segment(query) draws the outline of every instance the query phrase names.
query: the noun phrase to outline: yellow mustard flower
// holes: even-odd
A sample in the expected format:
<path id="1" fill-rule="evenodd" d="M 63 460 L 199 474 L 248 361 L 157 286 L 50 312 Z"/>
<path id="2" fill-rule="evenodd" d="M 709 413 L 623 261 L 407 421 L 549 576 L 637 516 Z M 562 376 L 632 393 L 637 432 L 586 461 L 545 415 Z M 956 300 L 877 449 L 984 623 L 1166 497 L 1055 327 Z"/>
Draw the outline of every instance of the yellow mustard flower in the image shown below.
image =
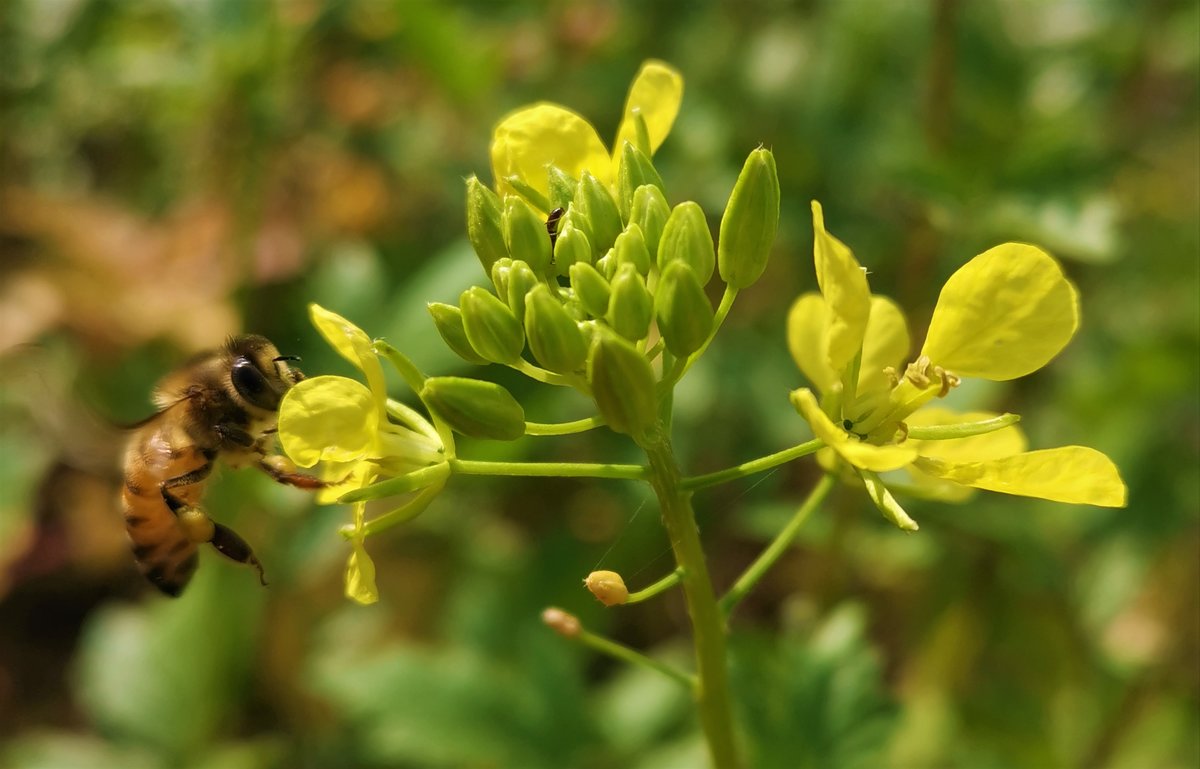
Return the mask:
<path id="1" fill-rule="evenodd" d="M 287 392 L 280 406 L 278 426 L 281 447 L 299 467 L 319 466 L 320 476 L 332 483 L 317 493 L 318 503 L 335 504 L 344 493 L 370 485 L 381 475 L 398 476 L 437 463 L 443 460 L 443 447 L 435 429 L 414 410 L 398 407 L 404 425 L 390 418 L 383 370 L 366 333 L 339 315 L 314 304 L 309 307 L 311 321 L 330 345 L 364 375 L 368 385 L 341 376 L 319 376 L 303 380 Z M 362 544 L 365 538 L 365 501 L 353 505 L 353 524 L 345 531 L 353 546 L 346 569 L 346 594 L 362 604 L 377 601 L 373 565 Z M 427 504 L 432 495 L 419 496 L 406 504 Z"/>
<path id="2" fill-rule="evenodd" d="M 848 248 L 825 230 L 820 204 L 813 202 L 814 256 L 820 293 L 801 295 L 788 314 L 788 344 L 796 363 L 821 396 L 803 388 L 792 393 L 792 403 L 830 449 L 822 458 L 827 467 L 849 468 L 888 518 L 905 529 L 916 529 L 877 474 L 903 469 L 911 475 L 914 489 L 944 500 L 962 499 L 973 488 L 1065 502 L 1117 507 L 1126 505 L 1126 489 L 1114 464 L 1102 453 L 1079 445 L 1027 452 L 1025 438 L 1009 417 L 982 412 L 959 414 L 925 405 L 956 387 L 964 376 L 1003 381 L 1026 375 L 1044 366 L 1065 347 L 1079 326 L 1078 294 L 1053 258 L 1033 245 L 1005 243 L 975 257 L 952 275 L 943 288 L 919 356 L 900 375 L 895 368 L 908 352 L 910 340 L 903 312 L 887 298 L 871 295 L 865 273 Z"/>
<path id="3" fill-rule="evenodd" d="M 517 176 L 543 195 L 549 194 L 547 167 L 552 165 L 577 180 L 585 170 L 609 187 L 615 184 L 621 151 L 626 141 L 636 144 L 637 126 L 636 115 L 640 115 L 646 125 L 650 153 L 656 151 L 668 134 L 680 107 L 683 87 L 682 76 L 674 69 L 661 61 L 649 60 L 643 64 L 630 87 L 620 125 L 611 152 L 605 145 L 592 125 L 576 112 L 557 104 L 541 102 L 517 110 L 504 117 L 494 129 L 491 150 L 492 169 L 497 192 L 502 195 L 516 192 L 506 179 Z"/>

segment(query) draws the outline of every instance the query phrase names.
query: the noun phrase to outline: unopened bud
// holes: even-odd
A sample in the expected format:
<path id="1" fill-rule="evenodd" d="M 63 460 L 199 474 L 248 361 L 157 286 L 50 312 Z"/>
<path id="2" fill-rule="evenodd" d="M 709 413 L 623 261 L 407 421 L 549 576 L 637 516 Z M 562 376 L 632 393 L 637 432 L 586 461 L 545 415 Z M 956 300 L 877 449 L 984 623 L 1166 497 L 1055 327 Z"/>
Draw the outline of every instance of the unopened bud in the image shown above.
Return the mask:
<path id="1" fill-rule="evenodd" d="M 634 346 L 606 327 L 596 325 L 587 362 L 587 377 L 598 411 L 612 430 L 638 438 L 655 423 L 657 402 L 654 374 L 649 362 Z"/>
<path id="2" fill-rule="evenodd" d="M 648 275 L 652 261 L 640 226 L 631 222 L 617 238 L 613 248 L 613 251 L 618 267 L 623 263 L 632 263 L 643 277 Z"/>
<path id="3" fill-rule="evenodd" d="M 542 622 L 561 636 L 571 639 L 578 637 L 582 629 L 581 624 L 577 617 L 559 608 L 553 607 L 544 610 L 541 616 Z"/>
<path id="4" fill-rule="evenodd" d="M 775 160 L 770 151 L 760 147 L 752 152 L 747 159 L 730 196 L 720 225 L 718 249 L 718 260 L 720 275 L 725 282 L 735 288 L 744 288 L 756 282 L 765 269 L 778 226 L 780 214 L 780 190 Z"/>
<path id="5" fill-rule="evenodd" d="M 574 218 L 569 211 L 563 218 L 554 248 L 554 257 L 556 272 L 560 275 L 568 275 L 573 264 L 580 263 L 590 264 L 593 258 L 591 245 L 586 233 L 575 224 Z"/>
<path id="6" fill-rule="evenodd" d="M 568 208 L 574 199 L 578 185 L 578 181 L 567 174 L 556 166 L 550 165 L 547 169 L 548 177 L 549 203 L 552 208 Z"/>
<path id="7" fill-rule="evenodd" d="M 524 337 L 521 324 L 509 308 L 495 296 L 481 287 L 476 286 L 468 289 L 459 297 L 465 333 L 473 349 L 482 357 L 492 362 L 510 364 L 518 361 L 524 346 Z"/>
<path id="8" fill-rule="evenodd" d="M 619 266 L 611 285 L 611 294 L 606 318 L 610 326 L 625 339 L 635 342 L 647 337 L 654 310 L 654 300 L 643 279 L 633 264 L 626 263 Z"/>
<path id="9" fill-rule="evenodd" d="M 605 570 L 591 572 L 584 581 L 586 588 L 603 604 L 608 607 L 624 604 L 628 598 L 629 592 L 621 576 L 616 572 Z"/>
<path id="10" fill-rule="evenodd" d="M 525 434 L 524 409 L 505 388 L 492 382 L 460 377 L 431 377 L 425 381 L 420 394 L 421 399 L 456 431 L 469 437 L 499 440 L 514 440 Z"/>
<path id="11" fill-rule="evenodd" d="M 503 222 L 503 232 L 508 251 L 513 258 L 523 260 L 533 269 L 537 275 L 550 275 L 552 254 L 550 241 L 543 218 L 524 200 L 516 196 L 507 196 L 504 201 Z"/>
<path id="12" fill-rule="evenodd" d="M 715 265 L 715 252 L 713 240 L 703 212 L 699 205 L 691 200 L 676 206 L 665 223 L 657 254 L 657 264 L 660 272 L 664 272 L 671 261 L 682 261 L 692 269 L 702 286 L 707 284 L 712 275 Z"/>
<path id="13" fill-rule="evenodd" d="M 638 224 L 642 231 L 649 252 L 653 255 L 657 254 L 664 226 L 671 212 L 663 191 L 658 187 L 651 185 L 642 185 L 634 193 L 629 222 Z"/>
<path id="14" fill-rule="evenodd" d="M 491 267 L 490 274 L 497 296 L 503 297 L 507 297 L 508 293 L 508 281 L 509 273 L 511 269 L 512 259 L 506 256 L 496 261 Z"/>
<path id="15" fill-rule="evenodd" d="M 615 275 L 617 266 L 616 260 L 612 248 L 601 257 L 595 263 L 596 268 L 606 280 L 611 281 Z"/>
<path id="16" fill-rule="evenodd" d="M 468 237 L 483 267 L 484 271 L 490 273 L 493 264 L 499 259 L 508 255 L 502 228 L 502 207 L 498 196 L 473 175 L 467 181 L 467 213 Z"/>
<path id="17" fill-rule="evenodd" d="M 698 279 L 689 267 L 680 260 L 669 263 L 661 278 L 655 294 L 656 313 L 661 334 L 668 349 L 678 357 L 686 357 L 700 348 L 712 332 L 714 312 L 710 302 Z"/>
<path id="18" fill-rule="evenodd" d="M 609 282 L 592 265 L 582 262 L 571 265 L 570 274 L 571 285 L 583 307 L 591 317 L 603 318 L 607 313 L 611 292 Z"/>
<path id="19" fill-rule="evenodd" d="M 576 322 L 560 302 L 552 296 L 547 284 L 538 284 L 529 293 L 525 301 L 525 328 L 530 348 L 536 360 L 545 368 L 551 371 L 564 374 L 575 372 L 582 368 L 587 358 L 587 349 L 583 335 Z"/>
<path id="20" fill-rule="evenodd" d="M 623 219 L 629 220 L 636 191 L 640 186 L 650 185 L 663 190 L 665 185 L 649 157 L 630 142 L 625 142 L 620 153 L 617 185 L 619 208 Z"/>
<path id="21" fill-rule="evenodd" d="M 525 299 L 529 291 L 533 289 L 540 281 L 532 268 L 522 260 L 513 260 L 508 274 L 507 297 L 507 304 L 517 319 L 522 321 L 525 311 Z"/>
<path id="22" fill-rule="evenodd" d="M 606 186 L 586 170 L 582 175 L 574 203 L 575 208 L 580 216 L 587 220 L 586 228 L 594 253 L 601 254 L 611 248 L 622 228 L 621 218 L 616 204 Z"/>
<path id="23" fill-rule="evenodd" d="M 427 303 L 427 308 L 434 321 L 437 331 L 449 348 L 466 361 L 475 364 L 484 364 L 488 362 L 477 353 L 471 345 L 465 333 L 461 310 L 457 307 L 446 303 Z"/>

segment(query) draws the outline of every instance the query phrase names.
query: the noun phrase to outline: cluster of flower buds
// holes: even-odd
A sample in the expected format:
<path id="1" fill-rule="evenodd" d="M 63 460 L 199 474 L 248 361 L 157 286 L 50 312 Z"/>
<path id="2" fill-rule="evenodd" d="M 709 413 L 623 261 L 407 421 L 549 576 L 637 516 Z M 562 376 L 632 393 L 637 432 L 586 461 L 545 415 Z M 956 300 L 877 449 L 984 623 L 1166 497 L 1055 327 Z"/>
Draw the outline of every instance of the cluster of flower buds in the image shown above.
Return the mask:
<path id="1" fill-rule="evenodd" d="M 717 244 L 700 205 L 690 201 L 670 206 L 660 177 L 647 153 L 626 141 L 619 156 L 616 184 L 609 186 L 585 169 L 578 180 L 550 165 L 544 189 L 518 177 L 509 177 L 502 197 L 472 176 L 467 182 L 468 235 L 492 286 L 473 286 L 462 293 L 458 307 L 437 302 L 428 306 L 440 334 L 451 349 L 471 364 L 497 363 L 527 370 L 535 365 L 552 376 L 547 381 L 574 386 L 591 396 L 610 428 L 636 437 L 652 425 L 656 414 L 656 384 L 666 368 L 651 365 L 663 347 L 679 362 L 703 350 L 715 329 L 715 311 L 706 289 L 715 271 L 732 290 L 750 286 L 763 273 L 779 219 L 779 187 L 773 155 L 764 148 L 754 150 L 746 161 L 722 219 Z"/>

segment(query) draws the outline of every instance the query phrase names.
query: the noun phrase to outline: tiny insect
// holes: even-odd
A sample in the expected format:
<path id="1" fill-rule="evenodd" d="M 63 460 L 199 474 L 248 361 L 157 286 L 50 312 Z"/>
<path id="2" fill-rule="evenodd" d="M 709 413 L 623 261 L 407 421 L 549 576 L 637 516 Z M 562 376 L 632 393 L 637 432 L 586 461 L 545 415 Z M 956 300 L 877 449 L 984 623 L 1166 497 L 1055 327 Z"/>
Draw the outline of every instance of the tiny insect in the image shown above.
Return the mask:
<path id="1" fill-rule="evenodd" d="M 256 466 L 281 483 L 308 489 L 322 488 L 324 481 L 299 473 L 287 458 L 272 452 L 277 414 L 284 393 L 303 378 L 303 373 L 287 364 L 299 358 L 281 355 L 274 344 L 260 335 L 233 336 L 223 347 L 201 353 L 159 381 L 152 396 L 159 411 L 133 428 L 124 457 L 124 484 L 122 495 L 125 523 L 135 559 L 143 575 L 165 595 L 179 596 L 198 566 L 198 544 L 209 543 L 224 556 L 256 568 L 262 585 L 267 585 L 262 565 L 248 543 L 233 530 L 212 520 L 199 506 L 205 483 L 219 457 L 230 467 Z"/>
<path id="2" fill-rule="evenodd" d="M 563 208 L 559 207 L 550 211 L 546 223 L 546 227 L 552 247 L 555 245 L 558 235 L 558 225 L 565 212 Z"/>

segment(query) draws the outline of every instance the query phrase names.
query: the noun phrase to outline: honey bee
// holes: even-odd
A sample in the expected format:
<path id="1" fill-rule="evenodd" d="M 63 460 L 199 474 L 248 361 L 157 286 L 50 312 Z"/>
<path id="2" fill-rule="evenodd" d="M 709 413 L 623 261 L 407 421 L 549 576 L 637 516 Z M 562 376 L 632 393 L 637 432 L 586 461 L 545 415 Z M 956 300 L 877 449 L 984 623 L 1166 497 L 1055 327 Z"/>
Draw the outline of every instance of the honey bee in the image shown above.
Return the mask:
<path id="1" fill-rule="evenodd" d="M 278 407 L 285 392 L 304 377 L 299 370 L 287 365 L 297 357 L 280 355 L 275 345 L 260 335 L 233 336 L 222 348 L 201 353 L 161 380 L 153 393 L 158 412 L 134 427 L 124 458 L 124 486 L 122 493 L 125 523 L 135 559 L 143 575 L 162 592 L 173 597 L 181 594 L 198 565 L 198 544 L 209 543 L 226 558 L 256 567 L 262 585 L 267 585 L 262 565 L 247 542 L 233 530 L 212 520 L 199 506 L 204 484 L 219 456 L 229 467 L 257 466 L 278 482 L 312 490 L 326 485 L 321 480 L 299 473 L 288 459 L 272 452 Z"/>

